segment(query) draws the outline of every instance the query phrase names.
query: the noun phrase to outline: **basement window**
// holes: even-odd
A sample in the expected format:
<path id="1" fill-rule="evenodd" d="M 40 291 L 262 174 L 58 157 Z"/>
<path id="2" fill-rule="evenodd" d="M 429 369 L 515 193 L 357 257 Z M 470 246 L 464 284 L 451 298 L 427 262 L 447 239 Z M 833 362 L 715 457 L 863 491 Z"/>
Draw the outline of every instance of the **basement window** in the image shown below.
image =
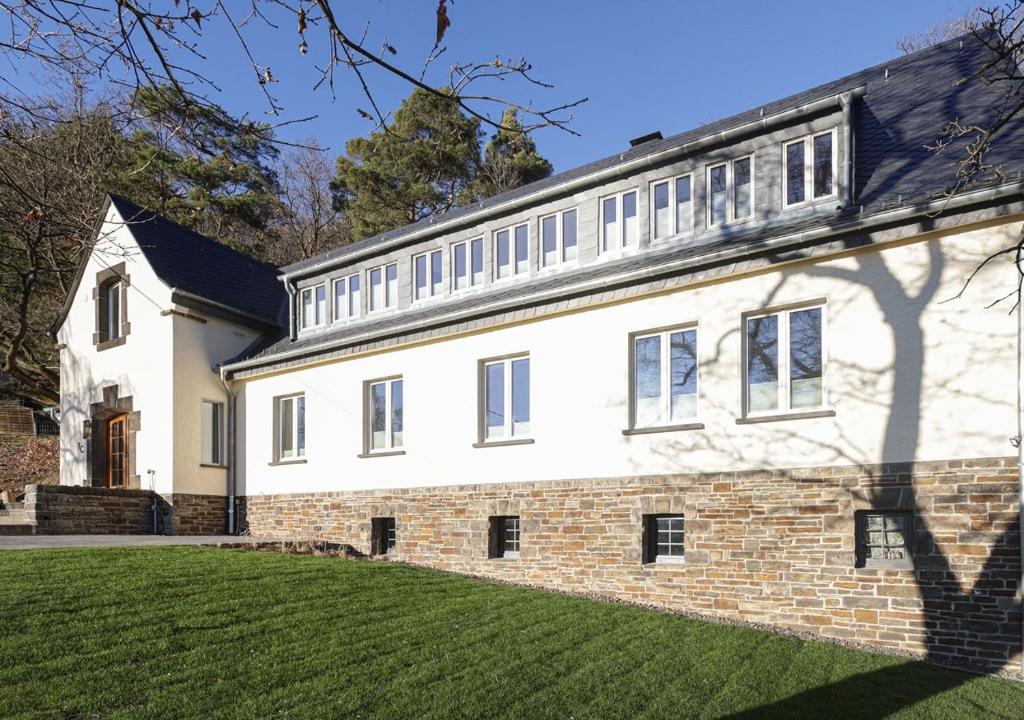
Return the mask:
<path id="1" fill-rule="evenodd" d="M 644 563 L 682 562 L 684 558 L 684 516 L 680 515 L 657 514 L 643 515 L 643 553 Z"/>
<path id="2" fill-rule="evenodd" d="M 520 555 L 520 543 L 521 537 L 520 518 L 516 516 L 491 516 L 489 520 L 489 558 L 494 559 L 502 558 L 509 559 L 518 559 Z"/>
<path id="3" fill-rule="evenodd" d="M 377 555 L 387 555 L 393 553 L 396 547 L 396 521 L 394 517 L 377 517 L 371 519 L 371 540 L 372 554 Z"/>
<path id="4" fill-rule="evenodd" d="M 912 567 L 913 522 L 911 513 L 904 511 L 884 511 L 871 510 L 856 512 L 857 567 Z"/>

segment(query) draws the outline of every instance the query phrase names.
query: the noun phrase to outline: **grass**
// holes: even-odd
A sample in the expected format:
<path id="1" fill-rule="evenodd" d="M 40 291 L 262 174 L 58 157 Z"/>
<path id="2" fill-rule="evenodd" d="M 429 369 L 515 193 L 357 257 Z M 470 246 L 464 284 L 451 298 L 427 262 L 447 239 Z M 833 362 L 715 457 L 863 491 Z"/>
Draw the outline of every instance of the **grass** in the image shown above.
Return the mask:
<path id="1" fill-rule="evenodd" d="M 919 718 L 1021 718 L 1024 685 L 748 629 L 711 624 L 635 608 L 493 584 L 430 571 L 382 563 L 195 548 L 102 549 L 0 552 L 0 717 L 7 718 L 561 718 Z"/>

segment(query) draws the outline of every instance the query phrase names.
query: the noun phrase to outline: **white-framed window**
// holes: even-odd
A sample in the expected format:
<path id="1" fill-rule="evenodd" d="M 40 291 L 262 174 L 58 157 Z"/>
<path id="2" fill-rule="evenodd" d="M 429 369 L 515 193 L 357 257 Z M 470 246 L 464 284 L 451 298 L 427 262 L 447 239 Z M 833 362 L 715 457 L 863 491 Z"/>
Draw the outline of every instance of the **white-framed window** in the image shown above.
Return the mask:
<path id="1" fill-rule="evenodd" d="M 529 273 L 529 234 L 528 225 L 524 223 L 513 227 L 500 230 L 494 233 L 494 279 L 498 280 Z"/>
<path id="2" fill-rule="evenodd" d="M 305 397 L 303 393 L 275 398 L 275 431 L 277 443 L 276 460 L 297 460 L 305 457 L 306 447 Z"/>
<path id="3" fill-rule="evenodd" d="M 394 377 L 365 382 L 366 453 L 400 450 L 403 446 L 404 411 L 403 377 Z"/>
<path id="4" fill-rule="evenodd" d="M 389 264 L 368 270 L 370 295 L 368 312 L 373 312 L 397 307 L 398 285 L 398 263 Z"/>
<path id="5" fill-rule="evenodd" d="M 302 330 L 323 326 L 326 321 L 326 282 L 315 286 L 302 289 L 300 294 L 301 312 L 300 317 Z"/>
<path id="6" fill-rule="evenodd" d="M 820 409 L 825 405 L 825 305 L 820 303 L 772 312 L 746 315 L 745 320 L 745 409 L 748 416 Z"/>
<path id="7" fill-rule="evenodd" d="M 632 336 L 632 428 L 642 428 L 675 425 L 694 420 L 698 415 L 698 382 L 697 327 L 691 326 L 648 333 L 639 333 Z"/>
<path id="8" fill-rule="evenodd" d="M 651 232 L 653 239 L 658 240 L 677 235 L 693 234 L 692 173 L 669 179 L 653 182 L 650 189 L 651 205 Z"/>
<path id="9" fill-rule="evenodd" d="M 468 288 L 481 286 L 484 281 L 484 251 L 483 238 L 477 238 L 472 240 L 456 243 L 451 246 L 451 288 L 452 292 L 464 290 Z"/>
<path id="10" fill-rule="evenodd" d="M 208 401 L 204 400 L 201 404 L 201 463 L 205 465 L 224 465 L 223 451 L 224 447 L 224 406 L 223 402 Z"/>
<path id="11" fill-rule="evenodd" d="M 543 268 L 556 267 L 561 264 L 576 261 L 578 257 L 577 210 L 574 208 L 540 218 L 541 244 L 541 264 Z"/>
<path id="12" fill-rule="evenodd" d="M 413 301 L 420 301 L 435 297 L 439 297 L 442 293 L 442 250 L 439 249 L 415 255 L 412 260 L 413 266 Z"/>
<path id="13" fill-rule="evenodd" d="M 481 440 L 485 442 L 524 438 L 530 435 L 530 362 L 528 354 L 481 362 L 481 387 L 482 391 L 481 406 Z"/>
<path id="14" fill-rule="evenodd" d="M 338 278 L 333 281 L 334 296 L 333 307 L 333 321 L 338 322 L 358 318 L 360 314 L 360 277 L 357 273 L 346 277 Z"/>
<path id="15" fill-rule="evenodd" d="M 600 205 L 601 251 L 607 252 L 637 247 L 639 231 L 638 222 L 638 193 L 635 189 L 602 198 Z"/>
<path id="16" fill-rule="evenodd" d="M 729 161 L 708 166 L 707 171 L 707 223 L 709 227 L 722 225 L 734 221 L 749 219 L 753 215 L 754 199 L 754 156 L 750 155 Z"/>
<path id="17" fill-rule="evenodd" d="M 837 149 L 835 134 L 835 129 L 783 143 L 783 200 L 786 207 L 798 206 L 804 203 L 836 195 L 837 184 L 835 175 L 837 163 Z"/>
<path id="18" fill-rule="evenodd" d="M 106 317 L 102 320 L 105 324 L 106 335 L 105 340 L 108 341 L 119 339 L 121 332 L 121 312 L 120 305 L 122 285 L 120 280 L 109 283 L 105 288 L 106 298 Z"/>
<path id="19" fill-rule="evenodd" d="M 644 516 L 643 548 L 644 562 L 648 563 L 661 562 L 682 562 L 685 553 L 684 542 L 684 515 L 653 514 Z"/>

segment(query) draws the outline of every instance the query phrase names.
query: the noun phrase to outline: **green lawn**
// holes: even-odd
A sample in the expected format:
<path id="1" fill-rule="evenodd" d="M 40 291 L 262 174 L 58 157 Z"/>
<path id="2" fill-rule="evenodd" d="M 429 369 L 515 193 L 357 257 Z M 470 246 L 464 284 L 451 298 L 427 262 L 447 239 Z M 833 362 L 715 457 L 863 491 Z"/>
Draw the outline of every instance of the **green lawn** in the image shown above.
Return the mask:
<path id="1" fill-rule="evenodd" d="M 0 717 L 5 718 L 414 718 L 660 718 L 1023 717 L 1024 685 L 757 631 L 705 623 L 630 607 L 526 590 L 383 563 L 196 548 L 1 552 L 0 557 Z"/>

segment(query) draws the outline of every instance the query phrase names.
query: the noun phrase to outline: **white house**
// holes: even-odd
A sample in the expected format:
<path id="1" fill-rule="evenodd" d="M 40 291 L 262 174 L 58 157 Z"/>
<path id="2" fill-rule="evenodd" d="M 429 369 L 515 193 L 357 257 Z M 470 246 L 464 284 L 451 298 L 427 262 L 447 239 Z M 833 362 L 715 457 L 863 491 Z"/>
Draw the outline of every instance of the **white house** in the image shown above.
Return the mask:
<path id="1" fill-rule="evenodd" d="M 949 196 L 958 149 L 927 150 L 947 119 L 980 120 L 994 107 L 997 88 L 955 82 L 985 60 L 983 48 L 968 39 L 952 41 L 672 137 L 644 136 L 621 153 L 473 205 L 275 271 L 113 197 L 93 251 L 56 329 L 62 348 L 62 483 L 152 489 L 168 502 L 169 529 L 182 532 L 241 531 L 264 538 L 314 538 L 348 545 L 358 552 L 559 589 L 597 593 L 720 617 L 818 631 L 825 636 L 914 652 L 933 660 L 1000 669 L 1020 660 L 1020 497 L 1016 467 L 1018 320 L 996 301 L 1017 287 L 1012 262 L 984 260 L 1018 241 L 1024 219 L 1022 123 L 1011 124 L 990 158 L 1003 172 Z"/>

